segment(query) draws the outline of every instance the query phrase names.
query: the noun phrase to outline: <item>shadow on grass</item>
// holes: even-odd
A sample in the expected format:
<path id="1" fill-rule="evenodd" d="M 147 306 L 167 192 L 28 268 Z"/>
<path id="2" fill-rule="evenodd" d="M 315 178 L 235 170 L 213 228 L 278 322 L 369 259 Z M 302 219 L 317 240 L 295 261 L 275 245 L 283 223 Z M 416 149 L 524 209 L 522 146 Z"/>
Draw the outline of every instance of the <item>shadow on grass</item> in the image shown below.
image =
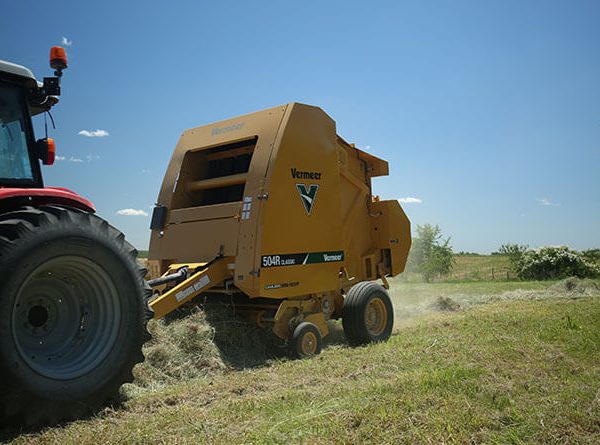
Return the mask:
<path id="1" fill-rule="evenodd" d="M 134 370 L 135 380 L 133 384 L 125 386 L 117 399 L 109 407 L 84 416 L 78 416 L 78 420 L 86 420 L 96 416 L 104 416 L 124 408 L 124 404 L 134 395 L 136 390 L 152 390 L 165 385 L 175 384 L 187 380 L 235 371 L 265 367 L 276 361 L 289 360 L 288 347 L 268 329 L 262 329 L 242 318 L 232 305 L 220 302 L 200 305 L 190 304 L 170 315 L 163 320 L 150 322 L 149 327 L 153 338 L 144 346 L 145 362 L 136 366 Z M 43 426 L 32 428 L 0 427 L 0 444 L 30 434 L 38 434 L 46 428 L 67 426 L 70 422 L 59 423 L 49 420 L 42 422 Z M 323 349 L 330 346 L 347 344 L 340 321 L 329 321 L 330 332 L 323 340 Z"/>
<path id="2" fill-rule="evenodd" d="M 284 360 L 289 358 L 288 346 L 273 334 L 271 330 L 260 328 L 236 314 L 232 306 L 214 304 L 204 306 L 207 321 L 214 329 L 214 337 L 213 341 L 220 353 L 221 358 L 226 365 L 236 370 L 261 367 L 270 365 L 274 360 Z M 341 323 L 336 321 L 329 321 L 329 333 L 323 340 L 323 348 L 334 345 L 347 344 L 343 331 Z"/>

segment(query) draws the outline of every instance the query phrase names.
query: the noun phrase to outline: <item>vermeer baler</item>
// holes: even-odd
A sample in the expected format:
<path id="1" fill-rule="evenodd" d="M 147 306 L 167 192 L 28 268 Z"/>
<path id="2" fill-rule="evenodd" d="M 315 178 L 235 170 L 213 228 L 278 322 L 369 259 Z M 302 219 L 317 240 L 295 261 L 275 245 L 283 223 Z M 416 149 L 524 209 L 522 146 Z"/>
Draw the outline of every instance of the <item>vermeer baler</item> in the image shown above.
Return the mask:
<path id="1" fill-rule="evenodd" d="M 297 103 L 285 105 L 185 131 L 180 138 L 165 175 L 152 218 L 149 264 L 157 297 L 150 303 L 157 319 L 200 295 L 227 294 L 241 312 L 288 343 L 292 353 L 301 357 L 320 353 L 322 337 L 328 334 L 327 320 L 341 317 L 346 337 L 352 345 L 387 340 L 393 328 L 393 308 L 386 290 L 387 278 L 404 270 L 411 242 L 409 221 L 396 200 L 382 201 L 372 195 L 371 177 L 388 175 L 388 163 L 349 144 L 336 134 L 335 122 L 319 108 Z M 384 286 L 373 283 L 380 278 Z"/>

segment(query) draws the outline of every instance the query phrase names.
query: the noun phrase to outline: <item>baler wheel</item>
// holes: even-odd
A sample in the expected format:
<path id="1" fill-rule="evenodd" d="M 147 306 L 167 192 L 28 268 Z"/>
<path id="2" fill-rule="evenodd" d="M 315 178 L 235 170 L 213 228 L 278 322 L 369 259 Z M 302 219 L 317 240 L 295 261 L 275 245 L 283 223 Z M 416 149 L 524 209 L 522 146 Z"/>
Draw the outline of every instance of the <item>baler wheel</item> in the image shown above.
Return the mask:
<path id="1" fill-rule="evenodd" d="M 144 281 L 145 270 L 136 263 L 137 252 L 124 238 L 123 234 L 95 215 L 77 210 L 54 206 L 24 207 L 0 215 L 0 424 L 32 426 L 47 425 L 93 413 L 110 403 L 118 400 L 120 385 L 133 380 L 132 369 L 135 364 L 143 361 L 142 344 L 150 338 L 145 323 L 153 316 L 146 303 L 151 291 Z"/>
<path id="2" fill-rule="evenodd" d="M 391 335 L 394 319 L 393 307 L 387 291 L 381 286 L 372 282 L 363 282 L 351 287 L 344 301 L 342 320 L 345 335 L 350 345 L 356 346 L 374 342 L 386 341 Z"/>
<path id="3" fill-rule="evenodd" d="M 295 328 L 289 342 L 290 352 L 291 355 L 296 358 L 307 358 L 320 354 L 322 347 L 322 338 L 319 329 L 315 324 L 308 322 L 301 322 Z"/>

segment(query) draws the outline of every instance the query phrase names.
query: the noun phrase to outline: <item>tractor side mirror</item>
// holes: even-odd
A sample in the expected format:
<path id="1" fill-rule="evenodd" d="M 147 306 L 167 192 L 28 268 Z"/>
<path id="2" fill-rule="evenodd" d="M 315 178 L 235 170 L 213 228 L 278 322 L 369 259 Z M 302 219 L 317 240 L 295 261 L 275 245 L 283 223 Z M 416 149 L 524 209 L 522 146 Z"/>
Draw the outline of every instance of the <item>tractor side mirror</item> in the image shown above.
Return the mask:
<path id="1" fill-rule="evenodd" d="M 53 165 L 55 161 L 55 143 L 53 138 L 44 138 L 36 141 L 36 150 L 38 158 L 42 161 L 44 165 Z"/>

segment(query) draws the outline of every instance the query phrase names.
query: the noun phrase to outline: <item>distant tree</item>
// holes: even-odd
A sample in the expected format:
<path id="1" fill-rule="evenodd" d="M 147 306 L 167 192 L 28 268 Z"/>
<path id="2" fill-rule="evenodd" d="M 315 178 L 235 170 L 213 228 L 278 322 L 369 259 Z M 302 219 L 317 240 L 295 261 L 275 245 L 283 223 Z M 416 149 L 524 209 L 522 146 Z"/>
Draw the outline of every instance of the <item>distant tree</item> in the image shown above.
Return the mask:
<path id="1" fill-rule="evenodd" d="M 439 276 L 448 274 L 453 267 L 454 261 L 452 249 L 449 243 L 451 238 L 442 239 L 442 231 L 438 225 L 433 226 L 429 224 L 421 226 L 417 226 L 416 232 L 416 236 L 413 240 L 409 267 L 413 270 L 421 274 L 425 282 L 429 282 Z"/>
<path id="2" fill-rule="evenodd" d="M 520 260 L 523 254 L 528 250 L 529 246 L 527 245 L 521 245 L 513 243 L 505 243 L 507 244 L 502 244 L 498 250 L 498 255 L 504 255 L 508 256 L 511 269 L 515 272 L 517 272 L 517 268 Z"/>

